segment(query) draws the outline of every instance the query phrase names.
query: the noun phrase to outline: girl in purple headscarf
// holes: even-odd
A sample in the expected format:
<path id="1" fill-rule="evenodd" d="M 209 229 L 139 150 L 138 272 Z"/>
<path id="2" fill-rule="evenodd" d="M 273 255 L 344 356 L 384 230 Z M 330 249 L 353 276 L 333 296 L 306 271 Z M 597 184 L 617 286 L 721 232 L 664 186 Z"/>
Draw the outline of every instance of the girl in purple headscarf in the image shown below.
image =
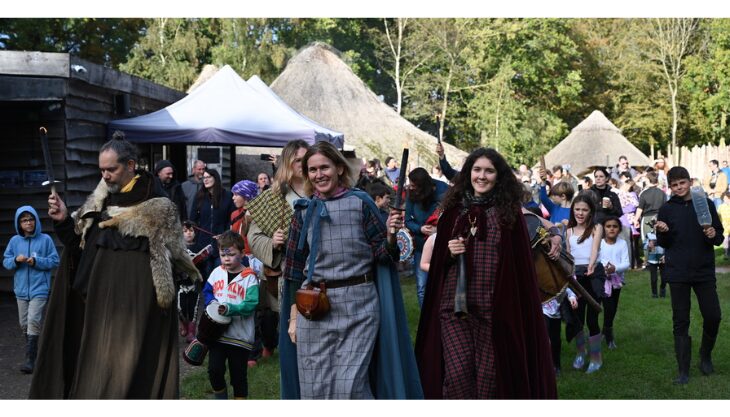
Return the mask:
<path id="1" fill-rule="evenodd" d="M 241 235 L 244 239 L 245 247 L 244 252 L 246 256 L 251 254 L 249 245 L 246 236 L 250 222 L 250 216 L 247 211 L 246 204 L 257 196 L 259 190 L 257 184 L 248 180 L 242 180 L 235 184 L 231 190 L 233 195 L 232 199 L 236 209 L 231 214 L 231 230 L 235 231 Z"/>

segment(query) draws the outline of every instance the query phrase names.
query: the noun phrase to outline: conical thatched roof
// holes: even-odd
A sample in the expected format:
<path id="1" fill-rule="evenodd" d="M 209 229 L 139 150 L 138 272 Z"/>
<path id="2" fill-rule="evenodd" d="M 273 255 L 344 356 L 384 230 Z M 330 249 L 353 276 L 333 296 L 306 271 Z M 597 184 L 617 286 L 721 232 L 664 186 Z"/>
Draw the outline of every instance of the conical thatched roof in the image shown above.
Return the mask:
<path id="1" fill-rule="evenodd" d="M 199 75 L 193 84 L 188 88 L 187 93 L 189 94 L 198 87 L 204 83 L 217 73 L 219 69 L 216 65 L 210 64 L 206 64 L 201 71 Z"/>
<path id="2" fill-rule="evenodd" d="M 334 49 L 322 43 L 315 43 L 304 48 L 289 61 L 285 69 L 271 85 L 272 89 L 295 110 L 322 125 L 344 133 L 346 145 L 355 147 L 359 157 L 378 158 L 383 162 L 388 155 L 400 160 L 405 141 L 409 141 L 410 156 L 409 161 L 409 170 L 417 166 L 424 166 L 430 173 L 430 166 L 438 163 L 435 152 L 436 138 L 420 130 L 378 99 L 362 80 L 357 77 Z M 467 153 L 451 145 L 444 143 L 447 160 L 458 167 Z"/>
<path id="3" fill-rule="evenodd" d="M 576 126 L 567 137 L 546 154 L 545 159 L 548 169 L 556 165 L 571 165 L 571 173 L 579 175 L 597 166 L 614 166 L 621 155 L 626 156 L 631 166 L 646 166 L 650 164 L 648 157 L 632 144 L 622 135 L 620 130 L 599 111 L 595 110 L 583 121 Z"/>

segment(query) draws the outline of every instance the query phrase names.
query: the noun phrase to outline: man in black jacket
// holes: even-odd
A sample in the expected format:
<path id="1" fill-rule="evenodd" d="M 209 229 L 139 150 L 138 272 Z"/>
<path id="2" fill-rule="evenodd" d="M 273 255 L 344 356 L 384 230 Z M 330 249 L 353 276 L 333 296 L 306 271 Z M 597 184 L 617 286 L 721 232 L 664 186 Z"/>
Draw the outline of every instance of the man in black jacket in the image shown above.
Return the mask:
<path id="1" fill-rule="evenodd" d="M 175 174 L 175 170 L 173 164 L 167 160 L 159 160 L 155 166 L 154 172 L 157 177 L 157 180 L 162 189 L 165 191 L 166 195 L 177 207 L 180 220 L 184 221 L 188 219 L 188 214 L 186 204 L 186 199 L 181 185 L 174 176 Z"/>
<path id="2" fill-rule="evenodd" d="M 687 384 L 689 377 L 689 366 L 691 359 L 691 338 L 688 333 L 690 321 L 690 289 L 694 290 L 703 319 L 703 334 L 701 343 L 699 368 L 705 376 L 713 372 L 711 353 L 716 340 L 721 319 L 721 313 L 716 286 L 714 246 L 722 244 L 724 231 L 714 205 L 708 199 L 707 203 L 712 219 L 712 226 L 700 226 L 693 204 L 690 190 L 691 180 L 688 172 L 685 168 L 678 166 L 669 170 L 668 181 L 673 194 L 672 198 L 660 208 L 656 225 L 657 243 L 665 249 L 665 273 L 670 287 L 673 316 L 673 330 L 675 342 L 675 351 L 678 364 L 679 376 L 674 382 L 678 384 Z"/>

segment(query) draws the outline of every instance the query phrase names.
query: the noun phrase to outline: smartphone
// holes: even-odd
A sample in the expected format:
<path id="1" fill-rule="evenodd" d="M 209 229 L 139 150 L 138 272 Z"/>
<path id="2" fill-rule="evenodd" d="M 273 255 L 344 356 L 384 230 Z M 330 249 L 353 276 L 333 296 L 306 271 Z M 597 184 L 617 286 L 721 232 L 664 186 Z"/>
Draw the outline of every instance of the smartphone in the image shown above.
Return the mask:
<path id="1" fill-rule="evenodd" d="M 260 154 L 260 160 L 265 161 L 270 161 L 271 157 L 271 155 L 269 154 Z"/>

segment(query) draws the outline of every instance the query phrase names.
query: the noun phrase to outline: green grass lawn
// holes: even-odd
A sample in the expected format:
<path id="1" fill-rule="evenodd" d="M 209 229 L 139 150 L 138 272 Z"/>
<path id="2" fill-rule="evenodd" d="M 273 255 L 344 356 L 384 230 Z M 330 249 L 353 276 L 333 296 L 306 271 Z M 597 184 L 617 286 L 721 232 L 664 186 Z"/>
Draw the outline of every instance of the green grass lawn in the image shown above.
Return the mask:
<path id="1" fill-rule="evenodd" d="M 701 338 L 701 318 L 694 296 L 692 303 L 692 320 L 690 333 L 693 338 L 692 360 L 689 385 L 677 387 L 671 383 L 677 372 L 673 344 L 670 298 L 654 299 L 650 297 L 649 276 L 648 271 L 637 271 L 626 274 L 626 285 L 622 290 L 618 313 L 613 326 L 618 349 L 610 351 L 604 349 L 604 366 L 599 372 L 589 375 L 572 369 L 571 365 L 575 352 L 575 344 L 563 343 L 562 374 L 558 379 L 558 391 L 560 399 L 730 399 L 730 332 L 727 321 L 722 322 L 713 357 L 716 373 L 708 377 L 702 376 L 697 368 L 699 343 Z M 248 372 L 249 396 L 253 399 L 279 399 L 278 353 L 271 358 L 262 361 Z M 207 377 L 206 367 L 201 367 L 182 380 L 181 397 L 191 399 L 203 399 L 212 396 Z M 403 278 L 402 285 L 411 334 L 415 341 L 419 311 L 416 299 L 414 278 Z M 718 279 L 718 290 L 721 306 L 726 314 L 730 309 L 730 274 L 719 274 Z M 729 261 L 724 261 L 720 251 L 718 264 L 730 265 Z"/>

